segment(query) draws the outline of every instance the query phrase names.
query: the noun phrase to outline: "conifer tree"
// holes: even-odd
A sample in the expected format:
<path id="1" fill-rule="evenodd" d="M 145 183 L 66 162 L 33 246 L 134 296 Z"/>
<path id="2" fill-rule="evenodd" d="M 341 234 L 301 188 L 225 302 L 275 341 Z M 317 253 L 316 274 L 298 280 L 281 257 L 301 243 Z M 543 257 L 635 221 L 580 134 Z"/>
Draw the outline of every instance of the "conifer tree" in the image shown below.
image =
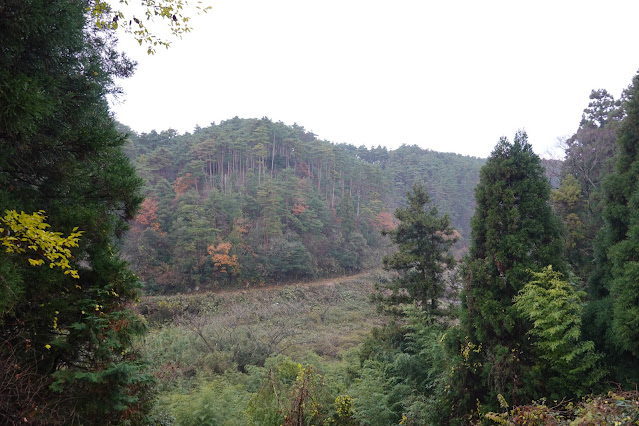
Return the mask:
<path id="1" fill-rule="evenodd" d="M 480 181 L 475 190 L 476 208 L 471 224 L 472 230 L 471 248 L 464 266 L 465 284 L 462 295 L 462 330 L 467 334 L 469 353 L 476 360 L 465 359 L 474 368 L 469 368 L 469 388 L 464 392 L 473 398 L 469 403 L 475 406 L 475 397 L 484 402 L 494 402 L 498 393 L 508 395 L 513 403 L 532 396 L 530 388 L 538 387 L 524 366 L 533 366 L 534 360 L 530 359 L 529 342 L 527 336 L 531 324 L 515 310 L 513 299 L 530 279 L 530 270 L 537 271 L 548 265 L 559 271 L 564 271 L 564 262 L 561 257 L 560 226 L 549 205 L 550 185 L 546 178 L 539 158 L 533 151 L 525 133 L 520 131 L 511 144 L 506 137 L 500 140 L 480 173 Z"/>
<path id="2" fill-rule="evenodd" d="M 627 386 L 627 380 L 636 381 L 639 377 L 639 369 L 637 365 L 639 354 L 639 266 L 639 165 L 639 74 L 634 77 L 632 86 L 627 91 L 628 99 L 625 117 L 617 134 L 617 150 L 614 172 L 604 180 L 604 205 L 603 214 L 605 226 L 601 233 L 595 255 L 596 268 L 589 282 L 589 292 L 592 300 L 586 310 L 585 320 L 589 327 L 591 336 L 608 355 L 608 362 L 616 371 L 614 378 Z"/>
<path id="3" fill-rule="evenodd" d="M 398 228 L 385 232 L 398 247 L 398 251 L 389 257 L 384 257 L 384 269 L 398 271 L 400 276 L 392 284 L 393 293 L 392 302 L 415 302 L 431 313 L 437 313 L 445 290 L 445 272 L 454 266 L 454 259 L 450 251 L 459 236 L 451 226 L 448 215 L 440 216 L 436 207 L 432 203 L 424 184 L 415 183 L 411 192 L 407 193 L 407 206 L 395 209 L 395 216 L 399 221 Z"/>
<path id="4" fill-rule="evenodd" d="M 603 190 L 602 185 L 604 179 L 614 169 L 614 157 L 616 150 L 616 133 L 625 114 L 623 100 L 626 94 L 620 100 L 616 100 L 605 89 L 591 91 L 588 107 L 584 110 L 581 122 L 576 133 L 565 142 L 565 158 L 561 167 L 562 182 L 558 190 L 553 192 L 553 205 L 557 214 L 563 220 L 566 237 L 566 257 L 575 275 L 585 283 L 593 272 L 593 262 L 594 244 L 597 234 L 604 224 L 602 213 Z"/>
<path id="5" fill-rule="evenodd" d="M 588 238 L 589 235 L 594 235 L 591 218 L 586 209 L 586 203 L 579 183 L 575 176 L 568 174 L 561 181 L 559 188 L 553 190 L 551 197 L 553 208 L 563 224 L 565 255 L 566 259 L 573 269 L 574 273 L 581 278 L 587 276 L 591 269 L 587 266 L 592 263 L 592 238 Z"/>
<path id="6" fill-rule="evenodd" d="M 115 92 L 114 77 L 127 77 L 133 70 L 133 64 L 116 52 L 110 32 L 91 29 L 85 0 L 7 0 L 0 3 L 0 185 L 0 211 L 33 212 L 42 210 L 50 227 L 61 235 L 73 234 L 78 227 L 81 235 L 67 257 L 78 278 L 54 268 L 31 266 L 23 253 L 0 251 L 0 285 L 3 296 L 11 299 L 0 311 L 0 400 L 0 423 L 69 424 L 98 424 L 140 419 L 136 417 L 144 406 L 143 392 L 146 378 L 131 344 L 133 337 L 145 330 L 140 319 L 125 307 L 137 297 L 137 280 L 117 254 L 115 238 L 126 229 L 126 220 L 133 216 L 141 200 L 137 192 L 141 184 L 120 148 L 125 139 L 117 133 L 114 122 L 108 111 L 107 94 Z"/>

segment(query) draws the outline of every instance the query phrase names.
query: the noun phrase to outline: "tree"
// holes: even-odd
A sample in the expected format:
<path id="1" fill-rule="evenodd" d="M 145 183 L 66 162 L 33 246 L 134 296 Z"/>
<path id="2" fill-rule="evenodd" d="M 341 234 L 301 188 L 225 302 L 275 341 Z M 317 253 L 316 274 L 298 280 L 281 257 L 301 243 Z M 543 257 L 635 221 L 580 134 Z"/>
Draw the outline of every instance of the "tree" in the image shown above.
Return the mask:
<path id="1" fill-rule="evenodd" d="M 194 190 L 190 190 L 181 196 L 177 201 L 175 207 L 175 220 L 172 226 L 171 237 L 174 241 L 173 246 L 174 267 L 183 275 L 183 284 L 187 287 L 194 287 L 208 280 L 207 273 L 205 266 L 210 263 L 207 254 L 207 250 L 210 244 L 213 243 L 219 230 L 214 227 L 214 218 L 206 212 L 203 202 Z"/>
<path id="2" fill-rule="evenodd" d="M 611 94 L 604 89 L 599 89 L 597 90 L 592 90 L 589 99 L 591 99 L 582 116 L 580 127 L 603 128 L 613 121 L 620 120 L 623 116 L 621 105 L 621 100 L 615 100 Z"/>
<path id="3" fill-rule="evenodd" d="M 44 210 L 29 215 L 23 212 L 7 211 L 5 216 L 0 218 L 0 225 L 7 228 L 0 228 L 0 240 L 7 253 L 26 253 L 28 249 L 33 251 L 37 254 L 36 258 L 29 257 L 28 262 L 33 266 L 39 266 L 49 262 L 49 268 L 59 267 L 64 270 L 64 274 L 69 274 L 74 278 L 79 278 L 77 270 L 70 269 L 71 248 L 78 247 L 79 238 L 83 233 L 76 227 L 69 236 L 65 237 L 60 233 L 46 230 L 51 226 L 45 222 Z"/>
<path id="4" fill-rule="evenodd" d="M 580 125 L 576 133 L 566 141 L 565 158 L 561 169 L 562 181 L 561 186 L 553 195 L 553 205 L 564 223 L 566 231 L 567 258 L 575 274 L 585 282 L 594 269 L 592 260 L 597 231 L 603 227 L 602 208 L 602 183 L 605 177 L 612 172 L 616 147 L 615 142 L 617 130 L 625 113 L 622 100 L 615 100 L 605 89 L 591 91 L 589 105 L 584 111 Z M 572 205 L 568 205 L 569 200 L 565 191 L 572 191 Z M 575 198 L 574 190 L 577 186 L 580 194 L 579 201 Z"/>
<path id="5" fill-rule="evenodd" d="M 385 269 L 399 272 L 400 276 L 393 283 L 393 299 L 397 301 L 413 301 L 421 305 L 423 309 L 436 314 L 439 309 L 439 303 L 444 294 L 445 286 L 445 272 L 454 266 L 454 259 L 449 252 L 457 239 L 454 229 L 450 225 L 450 221 L 447 215 L 440 216 L 436 207 L 431 204 L 430 198 L 423 184 L 416 183 L 413 187 L 412 192 L 407 192 L 407 207 L 395 209 L 395 216 L 399 222 L 397 228 L 382 233 L 390 236 L 391 241 L 397 245 L 398 251 L 389 257 L 385 257 L 383 261 Z M 401 295 L 406 294 L 407 298 Z"/>
<path id="6" fill-rule="evenodd" d="M 228 254 L 232 247 L 231 243 L 225 242 L 227 243 L 212 244 L 208 246 L 207 250 L 211 257 L 215 266 L 216 272 L 224 274 L 228 273 L 236 276 L 240 266 L 237 260 L 237 256 Z"/>
<path id="7" fill-rule="evenodd" d="M 593 244 L 592 237 L 597 233 L 593 228 L 592 216 L 588 212 L 579 181 L 573 175 L 568 174 L 561 181 L 559 188 L 552 191 L 551 198 L 554 210 L 563 224 L 565 258 L 573 268 L 573 272 L 585 282 L 592 269 Z"/>
<path id="8" fill-rule="evenodd" d="M 590 213 L 596 213 L 596 194 L 600 189 L 603 178 L 612 171 L 612 160 L 616 148 L 615 146 L 616 132 L 624 113 L 623 105 L 619 100 L 615 100 L 606 90 L 593 90 L 590 96 L 591 101 L 585 110 L 579 127 L 576 133 L 566 141 L 566 156 L 562 171 L 563 175 L 571 174 L 577 178 L 584 194 Z"/>
<path id="9" fill-rule="evenodd" d="M 310 254 L 296 235 L 291 233 L 287 233 L 281 236 L 271 239 L 267 252 L 268 264 L 268 272 L 271 277 L 277 280 L 287 280 L 304 278 L 312 275 L 313 271 L 313 266 Z"/>
<path id="10" fill-rule="evenodd" d="M 614 172 L 608 176 L 604 182 L 603 216 L 605 223 L 595 255 L 596 268 L 590 280 L 589 291 L 592 301 L 587 308 L 586 317 L 586 324 L 590 327 L 593 338 L 607 354 L 609 363 L 616 368 L 615 380 L 636 380 L 639 375 L 637 360 L 639 356 L 639 258 L 639 217 L 637 213 L 639 205 L 639 155 L 636 150 L 639 143 L 639 74 L 634 77 L 632 85 L 628 91 L 627 115 L 621 125 L 617 135 L 617 153 L 615 160 Z"/>
<path id="11" fill-rule="evenodd" d="M 284 212 L 283 203 L 284 199 L 281 192 L 281 187 L 278 181 L 270 178 L 263 181 L 258 190 L 257 194 L 259 203 L 262 208 L 262 216 L 264 245 L 268 245 L 270 237 L 277 236 L 282 235 L 283 226 L 281 218 Z"/>
<path id="12" fill-rule="evenodd" d="M 73 235 L 79 227 L 83 233 L 68 257 L 69 270 L 77 270 L 79 279 L 61 273 L 56 269 L 31 266 L 21 253 L 1 253 L 0 258 L 0 281 L 12 288 L 14 299 L 9 310 L 4 305 L 0 313 L 0 369 L 4 377 L 20 377 L 1 393 L 12 396 L 1 401 L 0 424 L 26 420 L 36 423 L 65 424 L 83 422 L 104 423 L 137 419 L 145 407 L 144 390 L 149 381 L 130 342 L 144 330 L 141 320 L 126 308 L 137 296 L 137 280 L 118 256 L 114 239 L 127 228 L 126 221 L 134 215 L 141 201 L 138 191 L 141 184 L 120 148 L 124 142 L 108 112 L 107 94 L 117 92 L 113 78 L 131 75 L 133 64 L 115 50 L 115 41 L 109 31 L 88 31 L 89 19 L 84 1 L 7 0 L 0 4 L 0 153 L 0 211 L 46 211 L 48 224 L 61 235 Z M 43 254 L 47 251 L 40 247 L 38 253 Z"/>
<path id="13" fill-rule="evenodd" d="M 344 270 L 349 272 L 354 271 L 358 271 L 362 267 L 363 253 L 366 246 L 366 242 L 358 229 L 352 199 L 349 193 L 345 193 L 337 207 L 337 216 L 339 235 L 336 239 L 332 251 L 333 255 Z"/>
<path id="14" fill-rule="evenodd" d="M 512 143 L 502 137 L 480 173 L 480 180 L 475 190 L 476 208 L 471 224 L 472 240 L 469 254 L 464 264 L 465 285 L 462 294 L 461 327 L 471 345 L 482 349 L 475 353 L 475 364 L 482 368 L 467 368 L 469 388 L 464 391 L 470 404 L 475 405 L 475 397 L 483 401 L 495 401 L 498 393 L 510 395 L 512 401 L 530 398 L 540 383 L 532 376 L 534 360 L 530 358 L 529 341 L 526 336 L 531 324 L 518 313 L 512 300 L 529 280 L 529 270 L 538 271 L 549 264 L 562 273 L 565 269 L 562 253 L 562 242 L 559 224 L 549 205 L 550 185 L 544 174 L 539 157 L 534 153 L 525 133 L 517 132 Z"/>
<path id="15" fill-rule="evenodd" d="M 182 254 L 193 247 L 189 240 L 196 234 L 187 232 L 186 222 L 182 219 L 184 196 L 197 208 L 191 223 L 202 222 L 197 235 L 206 235 L 205 228 L 215 228 L 211 237 L 199 243 L 230 242 L 242 268 L 237 278 L 227 283 L 313 275 L 317 276 L 357 271 L 381 263 L 382 256 L 391 252 L 379 231 L 394 227 L 392 211 L 404 203 L 403 196 L 415 181 L 426 179 L 435 204 L 441 212 L 449 212 L 455 228 L 464 236 L 469 234 L 468 224 L 473 207 L 472 190 L 484 160 L 423 150 L 417 147 L 388 153 L 378 147 L 371 152 L 348 145 L 320 141 L 299 126 L 289 126 L 266 119 L 239 119 L 238 117 L 177 137 L 174 131 L 152 132 L 146 135 L 131 134 L 127 152 L 137 161 L 137 171 L 148 183 L 145 189 L 146 197 L 157 201 L 157 220 L 149 216 L 151 204 L 144 205 L 140 218 L 126 239 L 125 252 L 147 284 L 168 283 L 164 290 L 185 288 L 179 283 L 202 281 L 215 272 L 209 257 L 199 250 L 199 260 Z M 283 277 L 273 272 L 274 249 L 291 248 L 302 260 L 309 252 L 312 262 Z M 238 240 L 231 236 L 235 221 L 241 217 L 250 225 Z M 138 222 L 151 220 L 167 233 L 166 239 Z M 176 249 L 168 256 L 164 256 L 166 246 Z M 463 243 L 456 246 L 456 250 L 464 250 Z"/>
<path id="16" fill-rule="evenodd" d="M 167 48 L 171 45 L 167 40 L 157 36 L 144 21 L 148 23 L 156 18 L 164 20 L 170 31 L 172 36 L 180 37 L 191 30 L 190 22 L 191 18 L 183 13 L 189 6 L 189 0 L 141 0 L 142 15 L 125 10 L 130 6 L 128 0 L 119 0 L 121 8 L 115 9 L 106 0 L 89 0 L 87 8 L 93 18 L 96 28 L 116 30 L 121 27 L 128 33 L 133 34 L 134 38 L 141 45 L 146 44 L 148 54 L 154 54 L 156 45 L 163 46 Z M 210 11 L 210 6 L 202 7 L 202 1 L 195 1 L 197 13 Z"/>

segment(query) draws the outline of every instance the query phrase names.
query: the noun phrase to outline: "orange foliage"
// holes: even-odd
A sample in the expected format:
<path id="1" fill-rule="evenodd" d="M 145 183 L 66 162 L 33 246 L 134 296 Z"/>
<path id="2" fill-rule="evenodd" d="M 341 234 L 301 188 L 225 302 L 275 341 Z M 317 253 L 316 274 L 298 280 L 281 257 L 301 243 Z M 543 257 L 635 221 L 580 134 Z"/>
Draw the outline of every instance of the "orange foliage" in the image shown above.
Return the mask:
<path id="1" fill-rule="evenodd" d="M 232 243 L 226 242 L 224 243 L 219 243 L 218 245 L 212 244 L 208 246 L 207 250 L 211 257 L 218 272 L 224 273 L 228 273 L 227 267 L 230 268 L 230 273 L 235 274 L 238 272 L 239 266 L 236 255 L 229 255 L 229 252 L 232 247 Z"/>
<path id="2" fill-rule="evenodd" d="M 293 205 L 291 211 L 295 216 L 299 216 L 310 207 L 305 202 L 304 195 L 308 193 L 308 181 L 305 179 L 300 179 L 297 184 L 297 188 L 293 197 Z"/>
<path id="3" fill-rule="evenodd" d="M 381 211 L 383 212 L 378 213 L 375 217 L 371 219 L 371 224 L 376 230 L 380 231 L 385 230 L 383 231 L 388 231 L 396 228 L 397 225 L 393 216 L 391 212 L 385 211 Z"/>
<path id="4" fill-rule="evenodd" d="M 292 208 L 292 213 L 296 216 L 298 216 L 308 209 L 308 205 L 306 205 L 303 201 L 299 201 L 294 204 Z"/>
<path id="5" fill-rule="evenodd" d="M 141 209 L 135 218 L 136 222 L 144 227 L 150 227 L 156 231 L 160 232 L 160 227 L 157 216 L 158 204 L 156 200 L 150 198 L 146 198 L 141 205 Z"/>
<path id="6" fill-rule="evenodd" d="M 454 228 L 452 233 L 448 235 L 449 234 L 444 235 L 444 239 L 447 240 L 451 240 L 455 239 L 457 240 L 461 239 L 461 234 L 456 230 Z M 436 234 L 438 235 L 442 235 L 442 233 L 441 231 L 437 231 Z"/>
<path id="7" fill-rule="evenodd" d="M 177 178 L 174 183 L 173 186 L 176 197 L 178 197 L 183 194 L 187 191 L 196 183 L 196 179 L 191 177 L 191 173 L 186 173 L 186 175 Z"/>

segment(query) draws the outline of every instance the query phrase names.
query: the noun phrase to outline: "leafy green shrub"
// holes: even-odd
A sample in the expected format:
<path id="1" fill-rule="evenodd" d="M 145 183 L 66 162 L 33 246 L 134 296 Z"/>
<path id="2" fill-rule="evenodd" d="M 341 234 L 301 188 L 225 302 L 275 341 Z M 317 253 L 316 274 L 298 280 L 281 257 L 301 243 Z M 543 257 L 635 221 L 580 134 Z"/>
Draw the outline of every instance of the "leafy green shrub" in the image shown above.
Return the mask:
<path id="1" fill-rule="evenodd" d="M 349 393 L 353 398 L 354 416 L 360 423 L 369 425 L 401 424 L 436 424 L 443 420 L 441 401 L 450 369 L 445 344 L 445 327 L 435 322 L 421 309 L 414 307 L 404 307 L 403 311 L 408 323 L 400 327 L 394 323 L 381 330 L 374 332 L 362 347 L 361 352 L 362 364 L 354 383 L 349 389 Z"/>
<path id="2" fill-rule="evenodd" d="M 260 387 L 248 403 L 246 414 L 254 425 L 323 425 L 334 416 L 332 400 L 325 382 L 324 378 L 314 366 L 308 364 L 304 365 L 295 362 L 283 355 L 268 359 Z"/>
<path id="3" fill-rule="evenodd" d="M 247 419 L 244 415 L 246 402 L 252 397 L 243 384 L 234 384 L 234 377 L 220 376 L 199 383 L 192 391 L 187 394 L 176 392 L 164 395 L 159 402 L 159 407 L 156 411 L 172 417 L 177 425 L 192 426 L 204 425 L 217 426 L 247 425 Z"/>
<path id="4" fill-rule="evenodd" d="M 605 370 L 599 367 L 598 362 L 601 356 L 595 352 L 593 341 L 581 341 L 581 317 L 582 311 L 581 302 L 582 292 L 578 292 L 567 282 L 561 279 L 562 275 L 548 266 L 538 273 L 532 272 L 533 280 L 524 286 L 514 300 L 517 311 L 534 324 L 529 333 L 534 339 L 533 343 L 538 352 L 538 363 L 541 371 L 548 373 L 546 390 L 551 398 L 558 399 L 575 394 L 579 396 L 586 394 L 605 374 Z"/>

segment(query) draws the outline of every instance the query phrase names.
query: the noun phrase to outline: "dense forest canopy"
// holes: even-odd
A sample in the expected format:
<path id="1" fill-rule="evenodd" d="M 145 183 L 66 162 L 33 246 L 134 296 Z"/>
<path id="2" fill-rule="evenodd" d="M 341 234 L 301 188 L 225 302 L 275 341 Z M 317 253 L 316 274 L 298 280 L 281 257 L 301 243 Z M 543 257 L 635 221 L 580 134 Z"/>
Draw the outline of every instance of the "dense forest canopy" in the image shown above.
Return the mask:
<path id="1" fill-rule="evenodd" d="M 525 131 L 499 140 L 488 160 L 435 152 L 408 145 L 395 149 L 358 147 L 321 140 L 300 126 L 260 119 L 235 118 L 181 135 L 172 130 L 138 134 L 116 122 L 109 111 L 107 96 L 118 93 L 114 80 L 131 74 L 135 65 L 117 50 L 113 32 L 120 14 L 102 11 L 102 1 L 7 0 L 0 7 L 0 424 L 230 424 L 234 425 L 545 424 L 630 424 L 639 422 L 639 84 L 639 73 L 619 100 L 602 89 L 593 91 L 575 134 L 566 140 L 564 161 L 542 161 L 533 151 Z M 143 2 L 161 11 L 185 1 Z M 347 274 L 354 276 L 305 284 L 301 281 Z"/>
<path id="2" fill-rule="evenodd" d="M 125 254 L 152 291 L 178 291 L 199 287 L 240 283 L 247 285 L 270 281 L 303 279 L 362 271 L 379 266 L 390 243 L 379 233 L 396 227 L 393 210 L 405 203 L 405 195 L 415 182 L 423 182 L 435 204 L 451 217 L 451 223 L 463 239 L 457 249 L 462 253 L 468 242 L 470 217 L 474 207 L 472 191 L 484 160 L 460 155 L 439 153 L 407 145 L 391 151 L 383 147 L 371 148 L 332 143 L 319 139 L 299 125 L 290 126 L 267 119 L 233 119 L 182 135 L 170 130 L 139 135 L 131 132 L 125 151 L 145 181 L 146 200 L 125 241 Z"/>

